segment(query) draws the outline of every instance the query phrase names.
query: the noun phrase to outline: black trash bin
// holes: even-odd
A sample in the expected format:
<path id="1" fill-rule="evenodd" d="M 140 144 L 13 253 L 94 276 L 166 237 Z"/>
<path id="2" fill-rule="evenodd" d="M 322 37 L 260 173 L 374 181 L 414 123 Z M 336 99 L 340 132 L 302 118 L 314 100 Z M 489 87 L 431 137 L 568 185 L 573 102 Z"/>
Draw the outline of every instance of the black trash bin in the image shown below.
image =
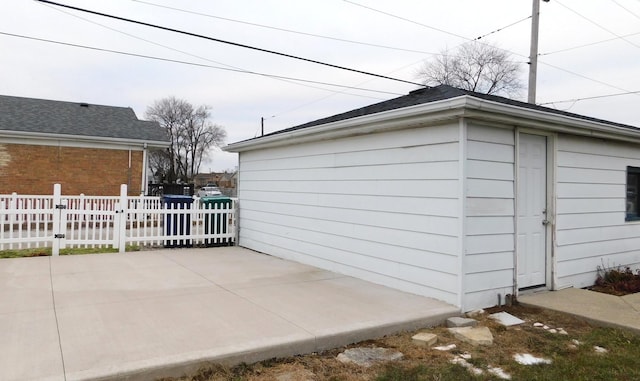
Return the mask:
<path id="1" fill-rule="evenodd" d="M 228 219 L 228 212 L 220 212 L 216 213 L 215 218 L 210 218 L 214 215 L 208 211 L 217 209 L 230 210 L 233 201 L 228 197 L 224 196 L 215 196 L 213 197 L 205 197 L 201 198 L 202 208 L 204 215 L 204 233 L 207 234 L 213 233 L 218 234 L 225 234 L 229 232 Z M 205 246 L 209 247 L 220 246 L 230 246 L 233 241 L 229 238 L 206 238 L 204 242 Z"/>
<path id="2" fill-rule="evenodd" d="M 186 210 L 190 210 L 192 205 L 193 199 L 191 196 L 177 195 L 164 195 L 162 199 L 163 201 L 164 207 L 167 211 L 164 216 L 165 231 L 167 236 L 189 235 L 191 230 L 191 214 Z M 192 239 L 184 239 L 166 240 L 165 241 L 164 247 L 168 248 L 177 247 L 192 247 Z"/>

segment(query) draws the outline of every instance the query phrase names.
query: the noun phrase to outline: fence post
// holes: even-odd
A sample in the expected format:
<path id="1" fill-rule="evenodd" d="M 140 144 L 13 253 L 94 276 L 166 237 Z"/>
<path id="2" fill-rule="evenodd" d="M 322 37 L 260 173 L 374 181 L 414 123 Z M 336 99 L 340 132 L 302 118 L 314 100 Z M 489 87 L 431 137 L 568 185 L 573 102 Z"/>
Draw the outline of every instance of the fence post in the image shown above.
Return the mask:
<path id="1" fill-rule="evenodd" d="M 53 224 L 52 231 L 53 235 L 52 248 L 52 256 L 58 256 L 60 249 L 60 241 L 59 234 L 62 234 L 61 229 L 61 219 L 62 209 L 58 206 L 62 205 L 61 200 L 61 184 L 54 184 L 53 195 L 52 213 L 53 219 Z M 66 220 L 65 222 L 65 228 L 66 226 Z"/>
<path id="2" fill-rule="evenodd" d="M 17 194 L 16 192 L 13 192 L 9 201 L 9 219 L 8 223 L 9 231 L 9 236 L 14 238 L 14 228 L 17 221 L 19 222 Z M 9 249 L 13 249 L 15 244 L 11 243 L 9 245 Z M 18 235 L 20 234 L 18 231 Z"/>
<path id="3" fill-rule="evenodd" d="M 116 213 L 116 218 L 119 222 L 118 227 L 118 231 L 113 233 L 117 235 L 117 242 L 119 253 L 124 253 L 126 250 L 126 233 L 127 217 L 130 212 L 129 209 L 127 194 L 128 194 L 127 185 L 125 184 L 121 184 L 120 191 L 120 201 L 119 199 L 120 209 Z"/>

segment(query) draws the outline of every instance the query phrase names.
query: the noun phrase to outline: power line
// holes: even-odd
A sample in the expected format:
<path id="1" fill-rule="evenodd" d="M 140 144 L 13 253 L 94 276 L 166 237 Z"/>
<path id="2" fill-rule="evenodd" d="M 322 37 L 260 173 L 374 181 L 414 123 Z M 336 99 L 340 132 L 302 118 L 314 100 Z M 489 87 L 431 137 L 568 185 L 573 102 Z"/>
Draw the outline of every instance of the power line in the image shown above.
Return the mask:
<path id="1" fill-rule="evenodd" d="M 637 18 L 640 19 L 640 16 L 632 11 L 625 7 L 615 0 L 610 0 L 613 2 L 621 8 L 623 9 Z"/>
<path id="2" fill-rule="evenodd" d="M 353 5 L 367 9 L 374 12 L 383 14 L 387 16 L 424 27 L 430 29 L 446 34 L 454 36 L 462 39 L 471 41 L 473 39 L 470 39 L 461 35 L 441 29 L 425 24 L 416 21 L 400 16 L 387 12 L 380 10 L 349 0 L 342 0 Z"/>
<path id="3" fill-rule="evenodd" d="M 0 34 L 15 37 L 50 43 L 67 46 L 92 50 L 136 57 L 186 65 L 222 70 L 273 78 L 317 84 L 363 91 L 394 95 L 404 95 L 397 93 L 370 89 L 358 87 L 304 79 L 263 73 L 239 69 L 230 68 L 192 62 L 171 59 L 146 55 L 89 46 L 64 42 L 39 38 L 35 37 L 27 36 L 0 31 Z M 326 91 L 332 91 L 322 88 L 317 88 Z"/>
<path id="4" fill-rule="evenodd" d="M 554 3 L 558 4 L 573 13 L 589 22 L 603 30 L 621 39 L 631 45 L 637 48 L 640 48 L 640 46 L 610 30 L 596 22 L 590 19 L 569 7 L 563 4 L 559 1 L 558 0 L 554 0 Z"/>
<path id="5" fill-rule="evenodd" d="M 154 28 L 171 32 L 199 38 L 230 45 L 285 57 L 343 70 L 376 77 L 419 86 L 424 87 L 422 84 L 414 82 L 386 76 L 333 64 L 293 55 L 262 48 L 252 46 L 240 43 L 229 41 L 207 36 L 185 31 L 153 24 L 99 12 L 46 0 L 35 0 L 39 2 L 53 5 L 100 16 Z"/>
<path id="6" fill-rule="evenodd" d="M 488 36 L 499 32 L 510 27 L 518 24 L 524 21 L 528 20 L 532 18 L 532 16 L 527 16 L 527 17 L 512 23 L 508 25 L 490 32 L 475 38 L 473 41 L 477 41 Z"/>
<path id="7" fill-rule="evenodd" d="M 628 92 L 627 92 L 611 94 L 596 96 L 587 97 L 570 99 L 566 100 L 555 101 L 540 103 L 537 104 L 539 105 L 545 105 L 558 103 L 579 102 L 577 101 L 596 99 L 612 97 L 627 95 L 629 95 L 640 94 L 640 91 L 630 91 Z"/>
<path id="8" fill-rule="evenodd" d="M 263 28 L 301 35 L 313 37 L 348 43 L 393 50 L 432 55 L 436 55 L 439 53 L 428 52 L 420 50 L 402 48 L 353 40 L 334 37 L 299 31 L 250 22 L 223 17 L 210 14 L 192 11 L 186 9 L 180 8 L 157 4 L 141 0 L 132 0 L 132 1 L 152 6 L 176 11 L 205 17 L 211 18 Z"/>
<path id="9" fill-rule="evenodd" d="M 348 3 L 367 9 L 374 12 L 386 15 L 390 17 L 398 19 L 446 34 L 460 38 L 469 41 L 474 41 L 474 40 L 458 34 L 434 27 L 397 15 L 360 4 L 351 0 L 342 0 Z M 553 68 L 582 78 L 594 82 L 619 90 L 630 92 L 629 90 L 580 74 L 548 63 L 540 60 L 537 61 L 539 63 Z M 511 54 L 527 59 L 528 62 L 529 57 L 509 50 L 498 47 L 497 48 Z M 555 3 L 560 3 L 556 0 L 554 0 Z M 478 43 L 483 44 L 479 40 Z M 616 35 L 617 37 L 621 37 Z"/>
<path id="10" fill-rule="evenodd" d="M 123 35 L 155 45 L 173 51 L 206 61 L 234 69 L 239 72 L 250 73 L 251 71 L 236 66 L 230 65 L 178 49 L 162 44 L 113 28 L 92 20 L 71 13 L 59 8 L 48 5 L 47 6 L 54 10 L 65 14 L 66 15 L 82 20 Z M 284 79 L 288 77 L 277 77 L 264 74 L 268 77 L 280 81 L 310 88 L 333 92 L 335 91 L 319 87 L 297 82 L 294 80 Z M 367 98 L 375 99 L 379 99 L 381 98 L 368 96 L 359 94 L 347 93 L 346 89 L 339 92 L 350 95 Z M 211 67 L 215 69 L 219 67 Z"/>
<path id="11" fill-rule="evenodd" d="M 621 38 L 634 36 L 640 34 L 640 32 L 636 32 L 634 33 L 623 35 L 620 37 L 616 37 L 608 39 L 585 44 L 568 48 L 561 49 L 545 53 L 542 53 L 538 55 L 540 56 L 549 55 L 564 52 L 595 45 L 607 42 L 609 42 L 617 40 Z"/>

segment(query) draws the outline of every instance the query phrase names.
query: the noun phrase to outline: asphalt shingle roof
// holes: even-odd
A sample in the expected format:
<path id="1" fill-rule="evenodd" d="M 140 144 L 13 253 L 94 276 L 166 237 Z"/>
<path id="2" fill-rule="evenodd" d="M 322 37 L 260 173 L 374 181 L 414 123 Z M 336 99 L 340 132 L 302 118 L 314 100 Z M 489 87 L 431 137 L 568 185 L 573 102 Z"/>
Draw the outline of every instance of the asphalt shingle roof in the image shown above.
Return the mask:
<path id="1" fill-rule="evenodd" d="M 9 96 L 0 96 L 0 130 L 34 133 L 40 133 L 121 139 L 162 142 L 168 142 L 169 140 L 164 130 L 155 122 L 139 120 L 131 108 L 109 106 Z"/>
<path id="2" fill-rule="evenodd" d="M 440 85 L 435 87 L 429 87 L 423 88 L 413 91 L 406 95 L 396 98 L 335 115 L 264 135 L 265 136 L 270 136 L 311 127 L 373 114 L 436 101 L 454 98 L 466 95 L 482 99 L 515 106 L 576 118 L 588 121 L 604 123 L 613 126 L 627 128 L 634 130 L 640 130 L 636 127 L 585 116 L 528 103 L 497 96 L 474 92 L 452 87 L 447 85 Z"/>

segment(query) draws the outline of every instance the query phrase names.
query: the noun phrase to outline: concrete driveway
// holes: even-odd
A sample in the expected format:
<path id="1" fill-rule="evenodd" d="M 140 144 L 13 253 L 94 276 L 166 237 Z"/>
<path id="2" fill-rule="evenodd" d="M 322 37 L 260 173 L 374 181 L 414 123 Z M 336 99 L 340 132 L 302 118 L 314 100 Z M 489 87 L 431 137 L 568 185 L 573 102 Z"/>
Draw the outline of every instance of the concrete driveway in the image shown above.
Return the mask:
<path id="1" fill-rule="evenodd" d="M 349 277 L 235 247 L 203 249 L 178 249 L 131 253 L 9 259 L 0 259 L 0 380 L 91 380 L 108 379 L 147 380 L 163 376 L 178 376 L 195 370 L 206 362 L 213 361 L 231 364 L 323 350 L 398 331 L 440 324 L 448 317 L 458 315 L 459 309 L 442 302 L 402 292 Z"/>

